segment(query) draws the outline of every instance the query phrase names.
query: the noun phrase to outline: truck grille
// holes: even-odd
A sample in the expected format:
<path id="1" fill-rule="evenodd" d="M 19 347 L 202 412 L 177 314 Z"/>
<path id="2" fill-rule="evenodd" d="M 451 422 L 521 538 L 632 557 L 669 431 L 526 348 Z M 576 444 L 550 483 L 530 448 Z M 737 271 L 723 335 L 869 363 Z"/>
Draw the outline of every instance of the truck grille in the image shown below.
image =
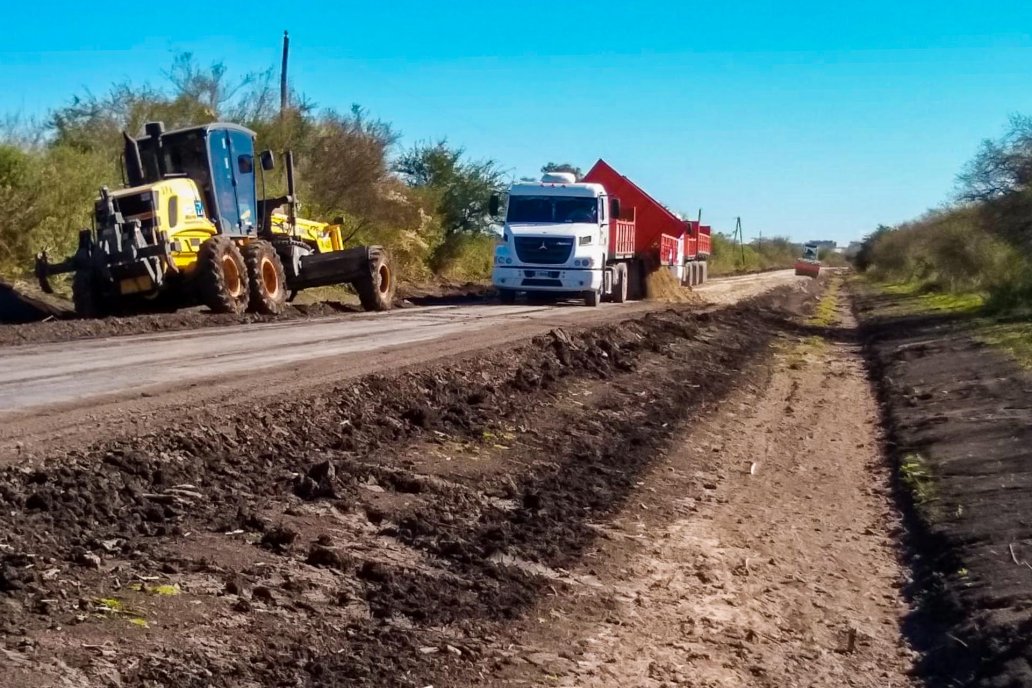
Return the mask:
<path id="1" fill-rule="evenodd" d="M 549 237 L 543 238 L 521 237 L 514 237 L 517 256 L 522 263 L 550 265 L 561 264 L 567 262 L 574 248 L 574 239 L 570 237 Z"/>

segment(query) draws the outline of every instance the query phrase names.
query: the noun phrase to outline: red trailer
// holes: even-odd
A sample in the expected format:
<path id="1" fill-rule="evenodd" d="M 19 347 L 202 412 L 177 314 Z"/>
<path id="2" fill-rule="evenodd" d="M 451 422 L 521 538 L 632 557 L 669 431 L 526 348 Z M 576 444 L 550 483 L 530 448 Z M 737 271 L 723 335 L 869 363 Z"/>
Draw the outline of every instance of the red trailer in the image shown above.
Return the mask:
<path id="1" fill-rule="evenodd" d="M 683 220 L 653 198 L 628 178 L 622 175 L 601 158 L 583 178 L 582 182 L 601 184 L 610 196 L 620 199 L 621 217 L 616 219 L 616 231 L 610 231 L 610 256 L 617 260 L 630 258 L 625 249 L 631 244 L 626 233 L 633 233 L 634 256 L 639 270 L 646 260 L 651 267 L 666 266 L 674 270 L 682 282 L 690 286 L 701 283 L 706 277 L 706 259 L 710 252 L 710 228 L 695 221 Z"/>

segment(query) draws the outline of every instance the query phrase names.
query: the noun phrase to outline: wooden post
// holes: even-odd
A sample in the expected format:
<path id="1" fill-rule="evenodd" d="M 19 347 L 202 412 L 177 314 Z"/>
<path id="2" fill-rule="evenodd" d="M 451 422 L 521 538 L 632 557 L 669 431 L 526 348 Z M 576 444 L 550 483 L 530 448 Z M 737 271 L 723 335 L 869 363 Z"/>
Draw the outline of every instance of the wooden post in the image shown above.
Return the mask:
<path id="1" fill-rule="evenodd" d="M 287 31 L 284 30 L 280 87 L 280 115 L 282 118 L 285 114 L 288 106 L 288 87 L 287 72 L 289 44 L 289 36 Z"/>

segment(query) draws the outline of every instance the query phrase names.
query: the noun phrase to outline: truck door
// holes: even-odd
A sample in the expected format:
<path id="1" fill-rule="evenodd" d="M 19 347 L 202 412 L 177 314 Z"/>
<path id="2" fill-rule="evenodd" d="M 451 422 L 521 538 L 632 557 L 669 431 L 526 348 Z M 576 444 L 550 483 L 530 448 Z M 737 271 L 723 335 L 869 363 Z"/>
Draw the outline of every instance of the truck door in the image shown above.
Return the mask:
<path id="1" fill-rule="evenodd" d="M 212 130 L 209 136 L 209 146 L 212 168 L 212 181 L 218 206 L 217 211 L 220 232 L 234 236 L 253 234 L 256 225 L 257 207 L 254 176 L 253 142 L 248 134 L 232 130 Z"/>

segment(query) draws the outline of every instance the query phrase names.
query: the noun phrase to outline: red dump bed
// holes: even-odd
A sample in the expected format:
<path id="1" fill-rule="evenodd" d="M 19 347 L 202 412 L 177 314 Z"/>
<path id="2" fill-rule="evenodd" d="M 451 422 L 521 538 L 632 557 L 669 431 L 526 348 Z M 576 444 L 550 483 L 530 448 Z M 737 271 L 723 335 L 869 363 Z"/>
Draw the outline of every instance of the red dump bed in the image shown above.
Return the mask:
<path id="1" fill-rule="evenodd" d="M 621 208 L 621 218 L 611 218 L 611 224 L 609 254 L 613 259 L 623 259 L 633 257 L 635 253 L 635 246 L 636 224 L 634 210 Z"/>
<path id="2" fill-rule="evenodd" d="M 663 235 L 679 240 L 687 233 L 687 223 L 676 216 L 626 177 L 622 176 L 604 160 L 599 160 L 584 177 L 583 182 L 602 184 L 610 196 L 620 199 L 622 217 L 635 217 L 635 253 L 640 254 L 664 250 Z"/>
<path id="3" fill-rule="evenodd" d="M 707 256 L 711 255 L 712 244 L 711 239 L 711 226 L 707 225 L 702 225 L 698 227 L 697 238 L 697 252 L 689 255 L 689 257 L 696 256 Z"/>

